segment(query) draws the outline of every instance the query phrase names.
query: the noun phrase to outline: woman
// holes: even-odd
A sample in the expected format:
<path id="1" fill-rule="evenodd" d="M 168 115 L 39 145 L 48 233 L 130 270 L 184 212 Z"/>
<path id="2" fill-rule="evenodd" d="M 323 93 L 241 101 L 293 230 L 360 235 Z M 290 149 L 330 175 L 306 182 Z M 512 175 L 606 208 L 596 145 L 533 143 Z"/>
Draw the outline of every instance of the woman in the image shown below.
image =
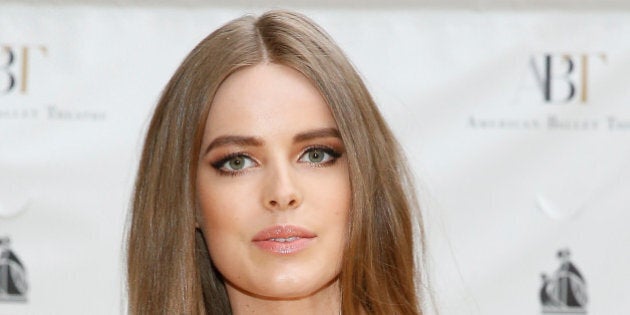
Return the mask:
<path id="1" fill-rule="evenodd" d="M 247 16 L 231 21 L 205 38 L 185 59 L 166 87 L 156 109 L 148 131 L 136 184 L 128 243 L 128 274 L 129 308 L 131 314 L 286 314 L 299 312 L 307 314 L 422 314 L 418 295 L 419 279 L 413 252 L 422 252 L 422 244 L 414 244 L 414 229 L 422 240 L 421 224 L 414 226 L 415 199 L 410 176 L 396 142 L 360 78 L 341 51 L 324 31 L 303 15 L 284 11 L 270 11 L 257 18 Z"/>

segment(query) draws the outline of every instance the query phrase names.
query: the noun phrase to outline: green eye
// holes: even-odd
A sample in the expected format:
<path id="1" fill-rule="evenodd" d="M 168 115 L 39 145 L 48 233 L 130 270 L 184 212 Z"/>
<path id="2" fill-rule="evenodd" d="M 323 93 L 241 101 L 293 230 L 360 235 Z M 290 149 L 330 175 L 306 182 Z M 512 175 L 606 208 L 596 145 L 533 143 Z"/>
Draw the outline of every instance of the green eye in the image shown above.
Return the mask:
<path id="1" fill-rule="evenodd" d="M 245 165 L 245 158 L 242 156 L 238 156 L 233 158 L 228 161 L 228 165 L 231 170 L 242 170 Z"/>
<path id="2" fill-rule="evenodd" d="M 315 163 L 319 163 L 323 161 L 326 153 L 321 149 L 314 149 L 308 152 L 308 158 L 309 162 Z"/>
<path id="3" fill-rule="evenodd" d="M 238 153 L 231 154 L 215 162 L 211 163 L 212 167 L 216 169 L 221 175 L 236 175 L 241 173 L 247 171 L 247 169 L 255 167 L 259 165 L 255 160 L 244 153 L 236 152 Z"/>
<path id="4" fill-rule="evenodd" d="M 341 156 L 341 154 L 332 149 L 323 147 L 313 147 L 308 149 L 300 156 L 299 161 L 302 162 L 319 165 L 323 165 L 331 163 L 334 163 L 335 160 Z"/>
<path id="5" fill-rule="evenodd" d="M 242 154 L 238 154 L 230 157 L 227 157 L 222 160 L 212 164 L 214 168 L 218 170 L 230 173 L 236 173 L 247 169 L 256 166 L 256 162 L 249 157 Z"/>

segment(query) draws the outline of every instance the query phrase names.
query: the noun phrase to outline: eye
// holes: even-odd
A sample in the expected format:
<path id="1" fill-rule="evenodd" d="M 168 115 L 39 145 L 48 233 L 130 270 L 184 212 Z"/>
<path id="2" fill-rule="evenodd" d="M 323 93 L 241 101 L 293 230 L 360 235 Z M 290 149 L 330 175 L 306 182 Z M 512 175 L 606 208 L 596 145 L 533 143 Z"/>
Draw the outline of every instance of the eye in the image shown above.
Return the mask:
<path id="1" fill-rule="evenodd" d="M 251 158 L 243 154 L 236 154 L 234 155 L 230 155 L 212 164 L 214 168 L 223 173 L 237 173 L 244 170 L 254 166 L 257 164 Z"/>
<path id="2" fill-rule="evenodd" d="M 313 147 L 308 149 L 300 156 L 299 161 L 308 163 L 317 164 L 325 164 L 332 163 L 342 155 L 331 148 L 323 147 Z"/>

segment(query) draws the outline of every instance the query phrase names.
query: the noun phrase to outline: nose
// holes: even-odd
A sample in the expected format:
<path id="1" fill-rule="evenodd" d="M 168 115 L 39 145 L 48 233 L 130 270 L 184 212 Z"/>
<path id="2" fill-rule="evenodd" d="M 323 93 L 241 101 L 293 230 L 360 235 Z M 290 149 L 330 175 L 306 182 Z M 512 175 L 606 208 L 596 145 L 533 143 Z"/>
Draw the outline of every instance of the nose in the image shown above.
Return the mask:
<path id="1" fill-rule="evenodd" d="M 265 187 L 263 195 L 263 204 L 266 209 L 275 211 L 282 210 L 286 210 L 298 208 L 301 204 L 303 198 L 296 181 L 295 174 L 289 165 L 276 165 L 268 169 L 269 171 L 265 179 Z"/>

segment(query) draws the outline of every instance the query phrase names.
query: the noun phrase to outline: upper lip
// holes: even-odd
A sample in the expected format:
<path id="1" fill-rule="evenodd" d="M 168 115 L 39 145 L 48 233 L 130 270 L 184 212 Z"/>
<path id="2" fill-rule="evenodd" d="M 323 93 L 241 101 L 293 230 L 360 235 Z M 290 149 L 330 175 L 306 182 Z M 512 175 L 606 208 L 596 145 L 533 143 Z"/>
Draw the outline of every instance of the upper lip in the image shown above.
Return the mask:
<path id="1" fill-rule="evenodd" d="M 276 225 L 264 229 L 260 231 L 253 237 L 252 241 L 265 241 L 278 238 L 288 238 L 292 237 L 307 238 L 312 238 L 316 237 L 316 234 L 304 228 L 298 226 L 288 225 Z"/>

